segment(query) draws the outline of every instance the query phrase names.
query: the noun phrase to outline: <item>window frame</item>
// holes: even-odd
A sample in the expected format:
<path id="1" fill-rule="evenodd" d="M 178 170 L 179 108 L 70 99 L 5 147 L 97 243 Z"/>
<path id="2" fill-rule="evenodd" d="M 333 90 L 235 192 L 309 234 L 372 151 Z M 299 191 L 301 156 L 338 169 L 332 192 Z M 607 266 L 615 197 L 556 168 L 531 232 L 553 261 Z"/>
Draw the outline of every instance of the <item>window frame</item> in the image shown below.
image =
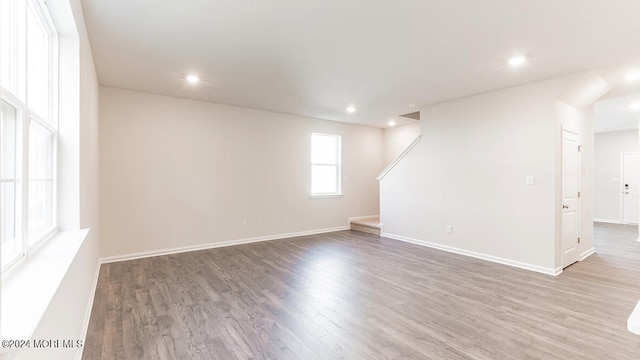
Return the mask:
<path id="1" fill-rule="evenodd" d="M 310 196 L 313 198 L 339 197 L 343 196 L 342 189 L 342 138 L 340 135 L 323 133 L 312 132 L 310 139 Z M 336 140 L 336 146 L 335 151 L 336 157 L 334 162 L 327 163 L 319 162 L 314 162 L 314 157 L 313 140 L 315 136 L 320 136 L 332 138 Z M 332 167 L 336 169 L 335 185 L 336 191 L 334 192 L 314 192 L 314 183 L 313 170 L 315 166 L 328 167 Z"/>
<path id="2" fill-rule="evenodd" d="M 24 16 L 22 24 L 12 24 L 14 30 L 17 29 L 15 43 L 10 43 L 18 51 L 13 59 L 16 63 L 10 64 L 10 69 L 20 69 L 10 85 L 19 93 L 15 94 L 0 83 L 0 99 L 16 110 L 16 149 L 15 200 L 16 204 L 14 218 L 15 236 L 18 240 L 20 250 L 13 256 L 2 261 L 0 267 L 3 272 L 29 257 L 29 254 L 58 232 L 58 188 L 57 184 L 58 150 L 58 33 L 45 4 L 40 0 L 29 0 L 24 2 L 16 2 L 22 7 L 15 10 L 19 14 Z M 29 87 L 30 81 L 28 44 L 20 44 L 29 38 L 29 11 L 47 35 L 45 44 L 48 48 L 43 53 L 47 58 L 45 68 L 46 76 L 41 79 L 46 79 L 46 106 L 38 110 L 31 107 Z M 35 149 L 30 148 L 30 126 L 35 123 L 51 135 L 51 144 L 47 146 L 47 157 L 51 156 L 50 178 L 36 179 L 29 175 L 30 157 Z M 44 210 L 51 212 L 50 225 L 33 234 L 29 232 L 29 222 L 30 198 L 29 187 L 30 183 L 38 180 L 48 181 L 51 185 L 51 198 L 46 196 L 45 203 L 51 207 Z"/>

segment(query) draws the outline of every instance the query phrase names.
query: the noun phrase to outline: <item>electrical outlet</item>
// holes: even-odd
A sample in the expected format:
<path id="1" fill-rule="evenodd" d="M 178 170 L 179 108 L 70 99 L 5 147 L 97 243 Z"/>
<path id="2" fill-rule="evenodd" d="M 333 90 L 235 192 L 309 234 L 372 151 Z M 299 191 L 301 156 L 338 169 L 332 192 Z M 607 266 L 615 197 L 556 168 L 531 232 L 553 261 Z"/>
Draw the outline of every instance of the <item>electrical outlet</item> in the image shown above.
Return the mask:
<path id="1" fill-rule="evenodd" d="M 247 219 L 243 219 L 242 221 L 242 225 L 243 227 L 247 227 L 248 226 L 248 222 Z"/>
<path id="2" fill-rule="evenodd" d="M 263 221 L 262 219 L 258 218 L 257 221 L 257 225 L 261 225 Z"/>
<path id="3" fill-rule="evenodd" d="M 446 229 L 447 233 L 453 233 L 453 226 L 451 225 L 447 225 Z"/>

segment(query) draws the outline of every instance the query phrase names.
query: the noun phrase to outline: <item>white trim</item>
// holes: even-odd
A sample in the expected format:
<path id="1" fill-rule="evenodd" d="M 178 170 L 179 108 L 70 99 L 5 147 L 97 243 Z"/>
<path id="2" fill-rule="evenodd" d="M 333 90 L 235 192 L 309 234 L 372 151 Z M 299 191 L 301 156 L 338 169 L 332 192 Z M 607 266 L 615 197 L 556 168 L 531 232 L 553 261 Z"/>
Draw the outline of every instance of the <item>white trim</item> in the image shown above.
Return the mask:
<path id="1" fill-rule="evenodd" d="M 309 195 L 309 198 L 314 199 L 324 199 L 339 198 L 343 198 L 344 196 L 344 194 L 340 193 L 336 194 L 313 194 Z"/>
<path id="2" fill-rule="evenodd" d="M 158 256 L 209 249 L 223 247 L 259 242 L 282 239 L 302 236 L 319 234 L 340 231 L 349 230 L 349 226 L 342 226 L 338 227 L 328 228 L 314 230 L 272 235 L 224 241 L 197 245 L 186 246 L 182 247 L 150 251 L 100 258 L 100 263 L 102 264 Z"/>
<path id="3" fill-rule="evenodd" d="M 405 156 L 415 147 L 420 140 L 422 135 L 418 135 L 408 147 L 389 164 L 380 174 L 376 179 L 379 181 L 383 179 Z"/>
<path id="4" fill-rule="evenodd" d="M 593 221 L 594 222 L 606 223 L 613 224 L 621 224 L 621 220 L 607 219 L 594 218 Z"/>
<path id="5" fill-rule="evenodd" d="M 486 254 L 476 252 L 439 244 L 398 235 L 386 233 L 382 233 L 381 236 L 393 239 L 444 251 L 457 254 L 471 257 L 492 262 L 519 268 L 549 275 L 556 276 L 563 272 L 562 268 L 549 268 L 517 261 Z"/>
<path id="6" fill-rule="evenodd" d="M 619 158 L 619 184 L 618 182 L 619 188 L 619 224 L 624 224 L 624 186 L 623 184 L 625 180 L 624 177 L 624 152 L 621 152 Z"/>
<path id="7" fill-rule="evenodd" d="M 595 249 L 596 248 L 592 247 L 591 248 L 584 252 L 580 255 L 579 261 L 583 261 L 584 260 L 588 257 L 595 253 Z"/>
<path id="8" fill-rule="evenodd" d="M 640 335 L 640 301 L 639 301 L 632 312 L 627 321 L 627 327 L 629 331 L 635 334 Z"/>
<path id="9" fill-rule="evenodd" d="M 85 311 L 82 330 L 80 338 L 82 340 L 86 343 L 86 337 L 88 330 L 88 328 L 95 298 L 101 265 L 102 263 L 98 262 L 95 273 L 93 278 L 90 296 Z M 76 359 L 81 360 L 84 349 L 84 345 L 76 354 Z"/>

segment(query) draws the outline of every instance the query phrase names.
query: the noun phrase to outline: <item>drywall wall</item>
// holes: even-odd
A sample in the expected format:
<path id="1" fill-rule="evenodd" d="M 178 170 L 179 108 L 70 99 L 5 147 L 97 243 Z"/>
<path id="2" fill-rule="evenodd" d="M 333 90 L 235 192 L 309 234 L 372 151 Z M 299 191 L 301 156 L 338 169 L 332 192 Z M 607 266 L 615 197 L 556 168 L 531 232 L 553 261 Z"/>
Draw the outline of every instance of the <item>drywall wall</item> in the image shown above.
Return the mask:
<path id="1" fill-rule="evenodd" d="M 282 114 L 105 87 L 100 88 L 100 168 L 102 257 L 110 257 L 169 250 L 236 240 L 345 227 L 349 217 L 379 214 L 378 183 L 375 178 L 382 169 L 382 129 L 305 118 Z M 310 136 L 313 131 L 342 135 L 342 154 L 343 196 L 335 198 L 310 198 Z"/>
<path id="2" fill-rule="evenodd" d="M 621 175 L 620 170 L 621 153 L 626 152 L 639 152 L 638 137 L 638 130 L 629 130 L 595 133 L 595 150 L 594 172 L 594 220 L 607 222 L 618 223 L 622 222 L 621 205 Z"/>
<path id="3" fill-rule="evenodd" d="M 98 84 L 90 46 L 86 32 L 80 0 L 48 0 L 47 5 L 51 10 L 58 29 L 61 33 L 61 62 L 66 62 L 61 71 L 61 101 L 65 102 L 67 119 L 61 120 L 61 133 L 60 145 L 66 152 L 63 159 L 65 163 L 59 170 L 59 180 L 60 226 L 62 230 L 77 230 L 81 228 L 90 228 L 89 232 L 36 330 L 33 339 L 57 339 L 74 341 L 74 346 L 70 348 L 26 349 L 15 354 L 15 359 L 76 359 L 81 355 L 82 347 L 77 346 L 76 340 L 84 340 L 99 263 L 99 223 L 98 134 Z"/>
<path id="4" fill-rule="evenodd" d="M 381 182 L 381 215 L 385 234 L 396 238 L 415 242 L 547 273 L 557 273 L 559 265 L 556 258 L 557 188 L 557 168 L 561 123 L 556 117 L 556 97 L 580 78 L 580 74 L 543 81 L 448 102 L 421 109 L 421 141 Z M 533 184 L 527 185 L 527 177 L 532 177 Z"/>
<path id="5" fill-rule="evenodd" d="M 395 160 L 397 156 L 401 154 L 420 134 L 420 123 L 416 120 L 415 122 L 399 126 L 385 128 L 383 131 L 383 135 L 384 165 L 386 166 Z"/>

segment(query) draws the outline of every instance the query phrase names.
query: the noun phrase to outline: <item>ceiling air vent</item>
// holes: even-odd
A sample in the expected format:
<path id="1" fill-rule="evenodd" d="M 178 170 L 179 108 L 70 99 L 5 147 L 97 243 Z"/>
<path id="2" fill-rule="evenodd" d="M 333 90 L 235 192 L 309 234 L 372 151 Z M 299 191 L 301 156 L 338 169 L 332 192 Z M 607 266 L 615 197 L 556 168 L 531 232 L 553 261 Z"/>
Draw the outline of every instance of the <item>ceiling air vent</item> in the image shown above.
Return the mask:
<path id="1" fill-rule="evenodd" d="M 416 112 L 409 113 L 401 115 L 399 116 L 412 119 L 416 120 L 420 120 L 420 111 L 416 111 Z"/>

